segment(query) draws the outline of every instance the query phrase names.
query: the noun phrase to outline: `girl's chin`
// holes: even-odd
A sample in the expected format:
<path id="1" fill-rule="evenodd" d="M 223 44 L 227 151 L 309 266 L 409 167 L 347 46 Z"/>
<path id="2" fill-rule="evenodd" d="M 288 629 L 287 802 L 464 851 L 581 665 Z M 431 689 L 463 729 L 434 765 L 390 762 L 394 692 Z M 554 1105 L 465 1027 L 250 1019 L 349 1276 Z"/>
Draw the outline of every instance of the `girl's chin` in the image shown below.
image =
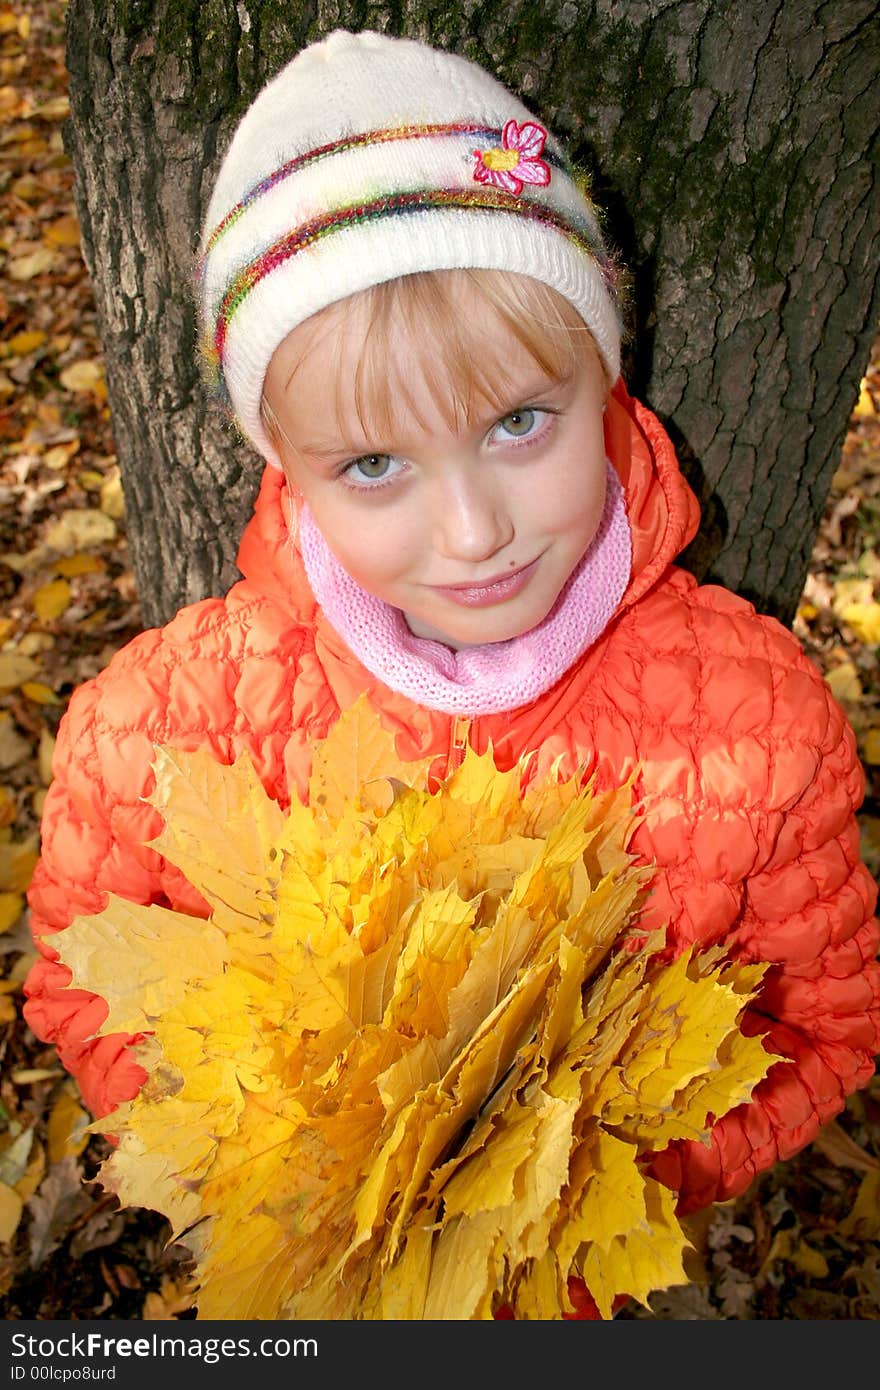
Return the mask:
<path id="1" fill-rule="evenodd" d="M 443 630 L 418 616 L 405 612 L 404 617 L 410 631 L 415 637 L 438 642 L 456 651 L 509 640 L 521 635 L 535 626 L 540 619 L 535 622 L 518 623 L 509 615 L 504 622 L 498 617 L 492 620 L 472 621 L 466 628 L 457 626 L 454 631 Z"/>

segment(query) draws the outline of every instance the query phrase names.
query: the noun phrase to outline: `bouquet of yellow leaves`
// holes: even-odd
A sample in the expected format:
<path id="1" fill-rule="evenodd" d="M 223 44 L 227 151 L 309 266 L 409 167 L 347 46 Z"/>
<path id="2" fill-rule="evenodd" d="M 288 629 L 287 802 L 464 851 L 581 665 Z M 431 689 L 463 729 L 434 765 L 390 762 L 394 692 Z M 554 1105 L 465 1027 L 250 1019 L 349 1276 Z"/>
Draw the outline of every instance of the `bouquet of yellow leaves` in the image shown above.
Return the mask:
<path id="1" fill-rule="evenodd" d="M 651 877 L 626 850 L 634 823 L 630 787 L 599 795 L 575 779 L 522 786 L 522 768 L 499 772 L 490 753 L 468 752 L 462 765 L 431 793 L 426 764 L 403 764 L 369 706 L 360 701 L 315 748 L 307 807 L 295 798 L 287 814 L 266 795 L 247 757 L 222 767 L 207 754 L 157 750 L 154 803 L 166 824 L 154 847 L 182 870 L 212 908 L 209 920 L 111 898 L 105 912 L 76 921 L 54 939 L 76 985 L 103 995 L 110 1011 L 102 1032 L 150 1032 L 137 1053 L 149 1077 L 138 1096 L 95 1125 L 119 1138 L 99 1177 L 124 1203 L 160 1211 L 197 1258 L 199 1316 L 208 1319 L 483 1319 L 505 1304 L 520 1319 L 555 1319 L 571 1311 L 567 1278 L 581 1275 L 605 1319 L 620 1293 L 646 1303 L 651 1292 L 687 1281 L 675 1195 L 645 1174 L 642 1156 L 678 1138 L 707 1138 L 709 1124 L 748 1097 L 775 1058 L 737 1025 L 764 967 L 731 964 L 716 952 L 661 962 L 662 939 L 635 936 L 632 924 Z"/>

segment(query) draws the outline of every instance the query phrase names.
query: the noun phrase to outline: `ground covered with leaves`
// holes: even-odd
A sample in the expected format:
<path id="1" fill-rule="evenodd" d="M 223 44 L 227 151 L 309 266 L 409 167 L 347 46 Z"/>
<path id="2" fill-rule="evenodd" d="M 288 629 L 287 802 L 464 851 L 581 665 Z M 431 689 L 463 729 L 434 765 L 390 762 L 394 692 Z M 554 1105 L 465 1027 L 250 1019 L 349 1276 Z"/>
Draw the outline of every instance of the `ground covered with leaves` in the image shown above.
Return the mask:
<path id="1" fill-rule="evenodd" d="M 145 1208 L 123 1208 L 95 1179 L 109 1151 L 105 1140 L 83 1133 L 88 1116 L 53 1050 L 37 1042 L 21 1016 L 21 985 L 33 959 L 24 895 L 37 857 L 39 825 L 57 726 L 73 689 L 98 671 L 142 625 L 127 549 L 125 519 L 91 291 L 81 252 L 62 126 L 67 114 L 62 5 L 48 0 L 0 6 L 0 390 L 0 1314 L 7 1319 L 184 1319 L 194 1316 L 189 1252 L 171 1240 L 167 1219 Z M 711 1209 L 692 1224 L 691 1283 L 652 1297 L 650 1310 L 630 1303 L 617 1317 L 665 1319 L 880 1319 L 880 1081 L 874 1081 L 802 1154 L 764 1175 L 740 1199 Z M 861 820 L 865 859 L 880 874 L 880 342 L 852 416 L 794 629 L 844 705 L 856 731 L 869 785 Z"/>

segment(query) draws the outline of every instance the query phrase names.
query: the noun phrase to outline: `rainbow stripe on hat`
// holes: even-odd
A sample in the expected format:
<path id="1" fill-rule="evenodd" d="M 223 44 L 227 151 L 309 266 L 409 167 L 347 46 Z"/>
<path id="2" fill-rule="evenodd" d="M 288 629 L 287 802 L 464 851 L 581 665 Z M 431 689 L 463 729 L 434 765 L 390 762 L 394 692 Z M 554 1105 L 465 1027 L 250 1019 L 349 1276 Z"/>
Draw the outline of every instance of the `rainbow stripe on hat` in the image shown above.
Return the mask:
<path id="1" fill-rule="evenodd" d="M 466 134 L 503 145 L 504 130 L 487 126 L 483 123 L 458 122 L 454 123 L 407 124 L 349 135 L 315 148 L 291 159 L 253 186 L 224 217 L 207 238 L 199 262 L 200 271 L 206 257 L 226 230 L 233 225 L 254 201 L 302 169 L 330 156 L 355 148 L 386 142 L 425 138 L 446 134 Z M 545 152 L 542 157 L 547 162 L 559 168 L 564 167 L 562 159 L 550 152 Z"/>
<path id="2" fill-rule="evenodd" d="M 395 141 L 442 136 L 467 137 L 482 142 L 482 148 L 472 147 L 471 177 L 477 187 L 415 189 L 385 195 L 336 208 L 290 229 L 234 274 L 216 307 L 199 347 L 207 384 L 216 392 L 223 395 L 223 366 L 230 323 L 250 293 L 265 277 L 333 232 L 386 218 L 419 215 L 438 209 L 457 209 L 490 214 L 512 214 L 560 232 L 599 265 L 609 295 L 616 297 L 617 274 L 598 233 L 584 218 L 576 223 L 543 201 L 523 195 L 528 185 L 546 186 L 550 182 L 551 167 L 573 176 L 561 157 L 543 148 L 548 134 L 539 124 L 508 121 L 502 128 L 471 122 L 405 125 L 352 134 L 297 155 L 250 188 L 213 229 L 206 240 L 196 269 L 203 283 L 207 262 L 225 235 L 256 203 L 297 173 L 319 161 L 355 149 Z M 539 172 L 523 173 L 526 153 L 530 157 L 526 169 Z"/>

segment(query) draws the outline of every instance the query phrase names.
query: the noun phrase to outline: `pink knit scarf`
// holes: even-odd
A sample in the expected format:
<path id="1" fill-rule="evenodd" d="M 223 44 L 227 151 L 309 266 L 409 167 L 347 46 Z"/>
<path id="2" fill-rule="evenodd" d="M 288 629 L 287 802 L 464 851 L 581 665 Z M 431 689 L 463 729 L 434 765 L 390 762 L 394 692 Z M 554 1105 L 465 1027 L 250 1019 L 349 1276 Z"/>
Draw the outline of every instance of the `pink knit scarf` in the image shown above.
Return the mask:
<path id="1" fill-rule="evenodd" d="M 364 666 L 392 689 L 429 708 L 453 714 L 473 716 L 510 710 L 527 704 L 550 688 L 605 629 L 621 599 L 631 571 L 631 541 L 621 484 L 610 462 L 606 460 L 607 488 L 605 507 L 597 534 L 545 619 L 533 629 L 512 639 L 454 651 L 440 642 L 413 636 L 401 611 L 368 593 L 353 580 L 331 552 L 306 504 L 300 503 L 299 524 L 303 559 L 309 583 L 327 618 Z"/>

